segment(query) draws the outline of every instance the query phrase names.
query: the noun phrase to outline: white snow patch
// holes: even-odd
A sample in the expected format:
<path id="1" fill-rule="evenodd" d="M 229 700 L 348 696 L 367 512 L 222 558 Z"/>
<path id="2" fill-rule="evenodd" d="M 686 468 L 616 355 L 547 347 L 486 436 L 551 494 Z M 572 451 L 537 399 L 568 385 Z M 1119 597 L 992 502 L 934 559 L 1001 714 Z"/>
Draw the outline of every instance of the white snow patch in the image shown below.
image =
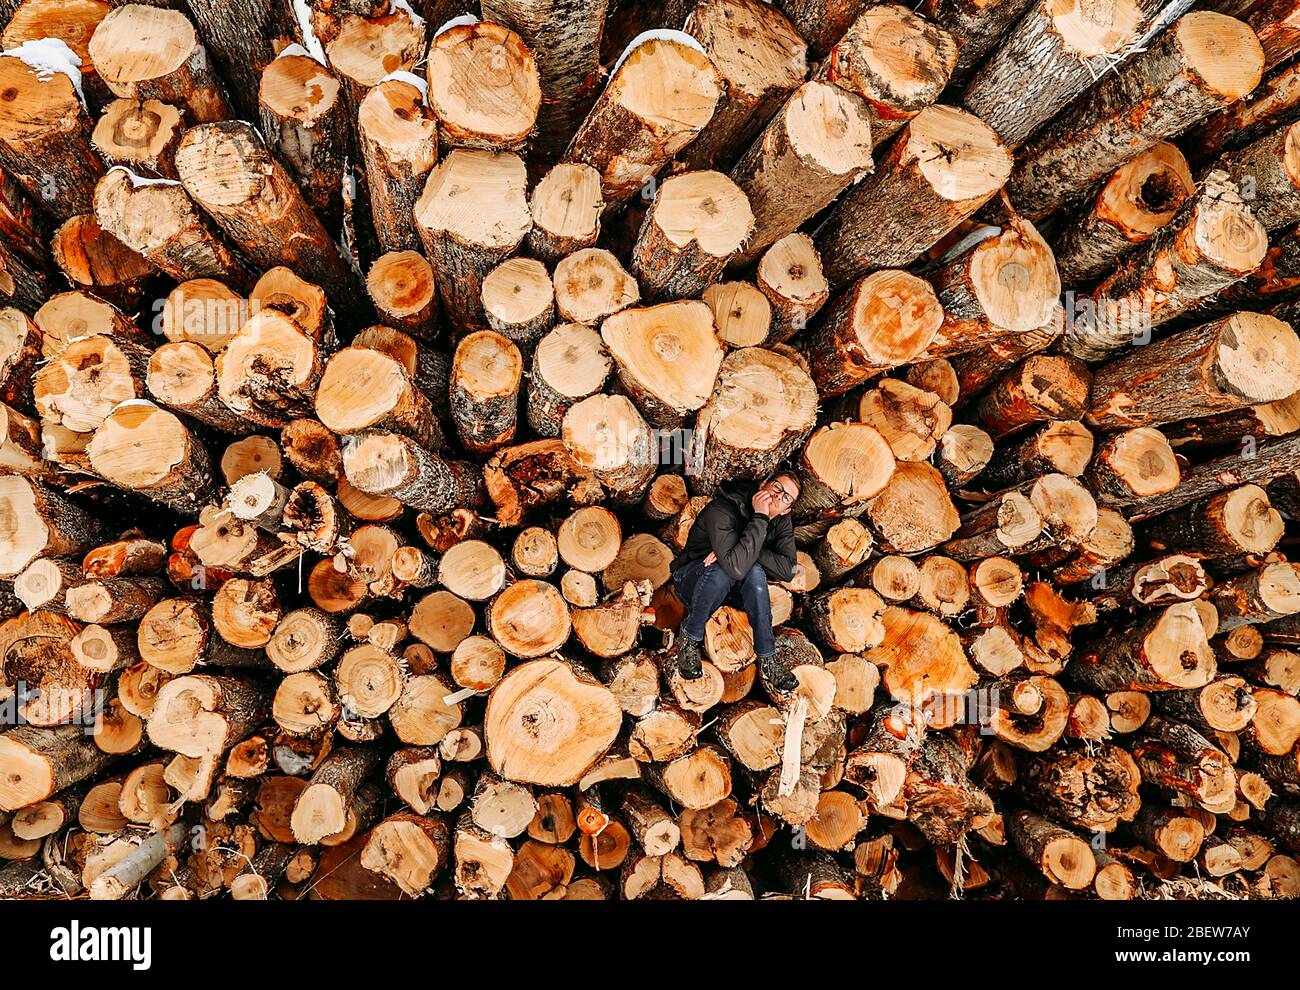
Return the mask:
<path id="1" fill-rule="evenodd" d="M 1001 233 L 1003 228 L 998 226 L 986 225 L 975 229 L 962 238 L 945 252 L 939 260 L 941 264 L 959 256 L 983 241 Z"/>
<path id="2" fill-rule="evenodd" d="M 434 33 L 433 38 L 435 39 L 447 31 L 456 27 L 478 23 L 480 20 L 476 15 L 466 13 L 450 19 L 446 22 Z"/>
<path id="3" fill-rule="evenodd" d="M 303 38 L 306 53 L 323 65 L 328 64 L 323 46 L 315 34 L 311 21 L 311 13 L 307 0 L 292 0 L 293 10 Z"/>
<path id="4" fill-rule="evenodd" d="M 40 80 L 46 81 L 56 74 L 64 74 L 70 79 L 83 105 L 86 101 L 82 87 L 81 60 L 62 39 L 46 38 L 25 42 L 16 48 L 3 51 L 0 55 L 17 58 L 33 69 Z"/>
<path id="5" fill-rule="evenodd" d="M 634 50 L 645 43 L 656 40 L 666 40 L 675 42 L 694 49 L 707 57 L 707 52 L 701 43 L 693 37 L 681 31 L 668 29 L 657 29 L 644 32 L 633 39 L 620 56 L 610 73 L 611 78 L 615 75 L 623 63 Z"/>
<path id="6" fill-rule="evenodd" d="M 293 56 L 305 56 L 311 58 L 315 58 L 302 44 L 294 43 L 287 46 L 277 54 L 276 59 Z"/>
<path id="7" fill-rule="evenodd" d="M 381 79 L 380 83 L 392 80 L 402 81 L 415 87 L 420 91 L 423 102 L 427 103 L 428 95 L 428 86 L 427 81 L 411 71 L 405 70 L 398 70 L 387 75 Z"/>
<path id="8" fill-rule="evenodd" d="M 120 165 L 116 165 L 108 170 L 109 172 L 118 171 L 125 173 L 129 178 L 133 189 L 151 186 L 181 186 L 180 181 L 164 178 L 152 178 L 140 176 L 127 167 Z"/>

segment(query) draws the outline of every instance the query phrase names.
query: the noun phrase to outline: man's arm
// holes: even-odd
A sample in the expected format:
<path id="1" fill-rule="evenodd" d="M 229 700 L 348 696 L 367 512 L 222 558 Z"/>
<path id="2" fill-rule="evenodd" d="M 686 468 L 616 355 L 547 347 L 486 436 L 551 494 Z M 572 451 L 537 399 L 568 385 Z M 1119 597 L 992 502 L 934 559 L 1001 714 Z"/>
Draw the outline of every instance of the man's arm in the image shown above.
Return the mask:
<path id="1" fill-rule="evenodd" d="M 718 563 L 732 580 L 740 581 L 753 565 L 758 562 L 768 533 L 769 520 L 766 515 L 755 513 L 743 528 L 737 527 L 731 516 L 723 508 L 711 506 L 706 512 L 708 516 L 706 533 Z"/>
<path id="2" fill-rule="evenodd" d="M 797 560 L 797 550 L 791 517 L 787 514 L 778 517 L 770 522 L 768 529 L 768 538 L 758 557 L 758 562 L 762 565 L 769 576 L 779 581 L 789 581 L 793 579 Z"/>

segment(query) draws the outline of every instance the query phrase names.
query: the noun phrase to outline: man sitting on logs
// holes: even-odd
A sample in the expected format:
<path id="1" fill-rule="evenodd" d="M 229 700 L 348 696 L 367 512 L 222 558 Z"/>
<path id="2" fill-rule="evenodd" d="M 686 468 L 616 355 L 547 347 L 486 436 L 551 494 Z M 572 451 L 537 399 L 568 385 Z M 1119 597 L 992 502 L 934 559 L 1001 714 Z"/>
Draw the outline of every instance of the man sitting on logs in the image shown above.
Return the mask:
<path id="1" fill-rule="evenodd" d="M 754 648 L 764 676 L 779 690 L 789 691 L 798 685 L 793 675 L 775 662 L 775 644 L 768 587 L 768 580 L 790 581 L 796 573 L 796 548 L 790 510 L 800 491 L 799 479 L 783 471 L 764 482 L 746 481 L 723 483 L 717 496 L 701 511 L 691 527 L 685 547 L 672 564 L 673 585 L 686 608 L 677 657 L 680 673 L 686 680 L 702 677 L 701 646 L 708 620 L 725 603 L 744 609 L 753 633 Z"/>

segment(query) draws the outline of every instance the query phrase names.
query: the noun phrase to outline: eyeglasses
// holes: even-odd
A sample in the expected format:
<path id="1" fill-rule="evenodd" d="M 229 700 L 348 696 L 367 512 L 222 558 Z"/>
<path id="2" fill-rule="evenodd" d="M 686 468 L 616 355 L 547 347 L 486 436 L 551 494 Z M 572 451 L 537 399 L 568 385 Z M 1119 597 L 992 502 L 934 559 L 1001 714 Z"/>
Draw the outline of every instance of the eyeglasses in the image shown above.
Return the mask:
<path id="1" fill-rule="evenodd" d="M 771 481 L 769 490 L 774 496 L 778 497 L 783 505 L 790 505 L 794 502 L 796 495 L 788 491 L 777 481 Z"/>

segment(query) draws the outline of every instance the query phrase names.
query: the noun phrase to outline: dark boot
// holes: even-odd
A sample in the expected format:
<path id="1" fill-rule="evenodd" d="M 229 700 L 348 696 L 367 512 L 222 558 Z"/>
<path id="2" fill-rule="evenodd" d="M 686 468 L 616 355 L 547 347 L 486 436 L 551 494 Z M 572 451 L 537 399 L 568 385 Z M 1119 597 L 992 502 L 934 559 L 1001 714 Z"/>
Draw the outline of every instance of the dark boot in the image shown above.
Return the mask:
<path id="1" fill-rule="evenodd" d="M 786 667 L 777 662 L 775 656 L 768 656 L 759 658 L 761 676 L 765 685 L 776 692 L 784 694 L 794 690 L 798 685 L 798 680 Z"/>
<path id="2" fill-rule="evenodd" d="M 701 655 L 701 642 L 683 636 L 680 645 L 677 650 L 677 661 L 679 673 L 684 679 L 691 680 L 699 679 L 703 674 Z"/>

